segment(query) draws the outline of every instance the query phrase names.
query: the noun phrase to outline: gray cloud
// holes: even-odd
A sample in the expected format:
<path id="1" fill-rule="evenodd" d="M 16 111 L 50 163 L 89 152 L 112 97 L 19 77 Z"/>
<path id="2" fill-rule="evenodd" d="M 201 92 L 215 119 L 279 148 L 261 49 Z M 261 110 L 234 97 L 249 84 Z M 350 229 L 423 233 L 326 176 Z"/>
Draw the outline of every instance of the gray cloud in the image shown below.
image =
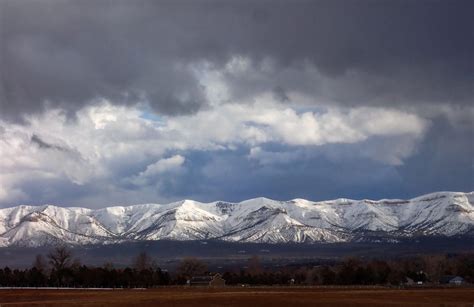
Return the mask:
<path id="1" fill-rule="evenodd" d="M 322 90 L 315 80 L 306 80 L 302 85 L 274 78 L 260 84 L 250 84 L 235 79 L 233 93 L 236 97 L 267 88 L 285 101 L 286 92 L 295 89 L 311 92 L 321 92 L 325 99 L 349 105 L 373 104 L 378 105 L 402 105 L 418 103 L 472 104 L 474 76 L 474 24 L 471 14 L 474 8 L 472 1 L 353 1 L 253 1 L 226 2 L 210 1 L 96 1 L 92 3 L 79 1 L 0 1 L 0 115 L 16 120 L 24 114 L 41 111 L 49 107 L 59 107 L 71 113 L 102 96 L 116 103 L 128 104 L 147 101 L 156 112 L 174 115 L 195 112 L 208 104 L 197 78 L 183 67 L 200 60 L 206 60 L 218 66 L 224 65 L 233 55 L 247 56 L 257 63 L 268 57 L 274 59 L 277 71 L 291 67 L 297 71 L 305 63 L 310 63 L 328 80 L 344 80 Z"/>
<path id="2" fill-rule="evenodd" d="M 31 137 L 31 143 L 36 144 L 39 148 L 46 149 L 52 149 L 62 151 L 68 151 L 67 149 L 61 146 L 53 144 L 48 143 L 41 139 L 38 135 L 34 134 Z"/>

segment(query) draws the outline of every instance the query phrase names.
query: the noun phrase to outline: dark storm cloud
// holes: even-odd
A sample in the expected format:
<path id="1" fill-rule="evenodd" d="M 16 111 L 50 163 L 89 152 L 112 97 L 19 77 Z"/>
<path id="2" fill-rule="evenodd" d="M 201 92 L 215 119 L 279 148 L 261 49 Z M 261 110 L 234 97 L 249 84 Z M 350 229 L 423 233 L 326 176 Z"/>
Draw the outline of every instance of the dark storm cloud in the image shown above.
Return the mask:
<path id="1" fill-rule="evenodd" d="M 154 110 L 166 114 L 192 113 L 206 106 L 203 88 L 185 67 L 190 63 L 205 59 L 218 67 L 235 55 L 243 55 L 257 62 L 266 57 L 274 58 L 278 69 L 303 66 L 306 61 L 313 64 L 325 77 L 336 78 L 349 72 L 355 72 L 361 83 L 354 87 L 336 87 L 333 93 L 325 93 L 330 99 L 347 104 L 410 104 L 415 101 L 465 104 L 472 103 L 474 76 L 474 22 L 472 17 L 473 1 L 368 1 L 170 1 L 24 1 L 2 0 L 0 6 L 0 117 L 19 118 L 22 114 L 41 111 L 46 107 L 58 106 L 72 113 L 95 98 L 104 97 L 116 103 L 134 103 L 147 100 Z M 308 82 L 303 86 L 270 82 L 253 87 L 267 87 L 285 102 L 286 91 L 298 86 L 303 90 L 317 89 L 319 85 Z M 234 96 L 245 95 L 248 85 L 235 83 Z"/>
<path id="2" fill-rule="evenodd" d="M 468 129 L 453 129 L 452 125 L 445 118 L 438 118 L 434 123 L 427 136 L 419 146 L 417 154 L 407 159 L 404 164 L 398 170 L 399 174 L 403 181 L 400 187 L 412 195 L 417 193 L 419 194 L 439 190 L 449 190 L 472 191 L 474 188 L 474 141 L 474 120 L 471 118 L 470 126 L 465 127 Z"/>

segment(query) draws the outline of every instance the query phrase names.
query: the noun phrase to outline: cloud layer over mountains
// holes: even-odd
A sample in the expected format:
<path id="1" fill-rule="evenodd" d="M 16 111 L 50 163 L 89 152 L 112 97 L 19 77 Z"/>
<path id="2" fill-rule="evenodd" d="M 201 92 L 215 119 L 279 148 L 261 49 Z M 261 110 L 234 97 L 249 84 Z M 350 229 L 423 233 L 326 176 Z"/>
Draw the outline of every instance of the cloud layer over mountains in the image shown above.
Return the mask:
<path id="1" fill-rule="evenodd" d="M 320 199 L 342 196 L 353 197 L 408 197 L 436 190 L 472 190 L 474 183 L 474 106 L 474 23 L 470 15 L 474 7 L 470 1 L 276 1 L 243 1 L 233 2 L 207 1 L 98 1 L 91 3 L 76 1 L 7 1 L 0 2 L 0 206 L 28 203 L 58 202 L 69 205 L 106 206 L 114 203 L 159 202 L 190 198 L 206 201 L 218 199 L 238 200 L 259 196 L 287 199 L 297 197 Z"/>

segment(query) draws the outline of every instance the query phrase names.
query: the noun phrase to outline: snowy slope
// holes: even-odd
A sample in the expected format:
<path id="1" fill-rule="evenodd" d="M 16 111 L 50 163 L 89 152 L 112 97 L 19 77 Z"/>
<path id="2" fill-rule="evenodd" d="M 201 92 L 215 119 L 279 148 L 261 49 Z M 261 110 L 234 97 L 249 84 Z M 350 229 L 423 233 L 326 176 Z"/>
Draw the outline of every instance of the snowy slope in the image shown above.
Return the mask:
<path id="1" fill-rule="evenodd" d="M 346 242 L 375 236 L 389 238 L 437 235 L 438 236 L 474 235 L 474 192 L 467 193 L 453 192 L 438 192 L 407 200 L 361 200 L 339 199 L 329 201 L 315 202 L 302 199 L 279 201 L 263 198 L 252 199 L 238 203 L 222 202 L 202 203 L 190 200 L 186 200 L 164 205 L 154 204 L 109 207 L 95 210 L 83 208 L 66 208 L 48 205 L 42 206 L 22 206 L 0 209 L 0 246 L 38 246 L 55 244 L 59 242 L 74 244 L 107 244 L 117 242 L 167 239 L 172 240 L 190 240 L 213 239 L 240 242 L 264 242 L 271 243 L 294 242 Z"/>

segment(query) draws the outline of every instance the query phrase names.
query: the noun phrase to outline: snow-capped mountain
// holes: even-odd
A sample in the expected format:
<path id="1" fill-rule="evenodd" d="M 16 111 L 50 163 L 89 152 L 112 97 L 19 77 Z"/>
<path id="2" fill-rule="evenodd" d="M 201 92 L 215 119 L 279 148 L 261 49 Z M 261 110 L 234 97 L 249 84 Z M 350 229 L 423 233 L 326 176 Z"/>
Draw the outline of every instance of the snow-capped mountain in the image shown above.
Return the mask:
<path id="1" fill-rule="evenodd" d="M 288 201 L 277 201 L 265 198 L 258 198 L 236 203 L 220 201 L 209 203 L 186 200 L 164 205 L 152 204 L 110 207 L 96 210 L 76 207 L 67 208 L 49 205 L 39 206 L 19 206 L 0 210 L 0 246 L 37 246 L 64 243 L 81 245 L 88 244 L 105 244 L 122 242 L 152 240 L 199 240 L 214 239 L 237 242 L 258 242 L 273 243 L 296 242 L 345 242 L 378 238 L 394 239 L 402 237 L 427 236 L 443 236 L 474 235 L 474 192 L 467 193 L 455 192 L 438 192 L 407 200 L 359 200 L 341 199 L 317 202 L 301 199 L 295 199 Z"/>

